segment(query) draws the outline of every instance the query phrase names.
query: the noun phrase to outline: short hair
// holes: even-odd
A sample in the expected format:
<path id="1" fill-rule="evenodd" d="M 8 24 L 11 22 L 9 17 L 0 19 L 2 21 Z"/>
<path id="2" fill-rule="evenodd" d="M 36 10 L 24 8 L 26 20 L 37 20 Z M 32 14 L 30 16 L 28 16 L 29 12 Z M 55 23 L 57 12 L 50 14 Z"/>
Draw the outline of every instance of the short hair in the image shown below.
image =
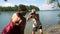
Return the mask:
<path id="1" fill-rule="evenodd" d="M 26 6 L 24 5 L 20 5 L 18 8 L 18 12 L 23 13 L 27 13 L 28 10 Z"/>
<path id="2" fill-rule="evenodd" d="M 17 16 L 20 17 L 23 15 L 19 12 L 16 12 Z"/>

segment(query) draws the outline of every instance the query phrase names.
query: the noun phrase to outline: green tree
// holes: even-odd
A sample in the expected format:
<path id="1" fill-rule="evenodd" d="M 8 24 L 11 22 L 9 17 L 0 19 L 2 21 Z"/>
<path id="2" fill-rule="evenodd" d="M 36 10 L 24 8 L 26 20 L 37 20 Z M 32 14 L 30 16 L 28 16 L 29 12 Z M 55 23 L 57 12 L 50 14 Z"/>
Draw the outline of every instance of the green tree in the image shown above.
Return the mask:
<path id="1" fill-rule="evenodd" d="M 8 6 L 10 7 L 4 7 L 0 6 L 0 11 L 18 11 L 19 6 L 20 6 L 23 4 L 20 4 L 18 7 L 16 4 L 14 7 Z M 35 9 L 37 10 L 35 11 L 39 11 L 39 8 L 33 5 L 28 6 L 26 5 L 27 10 L 30 10 L 34 8 Z M 24 9 L 24 7 L 20 7 L 22 9 Z"/>

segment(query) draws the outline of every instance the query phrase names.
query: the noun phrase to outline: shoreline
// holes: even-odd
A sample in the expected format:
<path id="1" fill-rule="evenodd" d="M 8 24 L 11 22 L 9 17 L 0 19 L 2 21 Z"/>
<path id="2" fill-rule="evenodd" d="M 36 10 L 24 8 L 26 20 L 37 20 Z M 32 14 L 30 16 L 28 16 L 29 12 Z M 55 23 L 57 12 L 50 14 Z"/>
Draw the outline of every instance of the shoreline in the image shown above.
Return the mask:
<path id="1" fill-rule="evenodd" d="M 43 32 L 46 34 L 60 34 L 60 25 L 58 25 L 50 27 Z"/>

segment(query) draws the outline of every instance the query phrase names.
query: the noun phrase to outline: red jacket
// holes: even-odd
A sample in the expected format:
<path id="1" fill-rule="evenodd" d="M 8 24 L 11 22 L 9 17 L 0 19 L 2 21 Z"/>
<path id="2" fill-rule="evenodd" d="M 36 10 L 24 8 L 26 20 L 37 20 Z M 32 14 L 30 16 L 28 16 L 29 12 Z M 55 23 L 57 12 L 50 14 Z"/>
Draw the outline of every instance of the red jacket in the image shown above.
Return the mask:
<path id="1" fill-rule="evenodd" d="M 21 30 L 24 28 L 20 27 L 20 24 L 19 26 L 15 25 L 12 21 L 8 24 L 10 25 L 8 25 L 3 29 L 2 34 L 24 34 L 24 30 Z"/>

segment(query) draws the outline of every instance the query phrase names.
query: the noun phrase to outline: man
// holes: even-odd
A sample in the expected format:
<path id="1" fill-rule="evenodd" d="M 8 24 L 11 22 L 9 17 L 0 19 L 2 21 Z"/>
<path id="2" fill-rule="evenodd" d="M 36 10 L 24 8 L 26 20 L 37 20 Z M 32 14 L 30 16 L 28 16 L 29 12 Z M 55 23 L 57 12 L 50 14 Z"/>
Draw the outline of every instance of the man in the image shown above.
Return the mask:
<path id="1" fill-rule="evenodd" d="M 26 18 L 23 16 L 25 16 L 27 11 L 28 11 L 25 5 L 21 5 L 20 7 L 19 5 L 19 11 L 13 14 L 13 15 L 9 24 L 10 25 L 8 25 L 3 29 L 2 34 L 24 34 L 24 30 L 26 25 Z"/>
<path id="2" fill-rule="evenodd" d="M 40 30 L 40 34 L 43 34 L 42 27 L 41 23 L 39 19 L 39 14 L 36 13 L 34 8 L 33 10 L 32 8 L 32 10 L 28 18 L 27 17 L 27 21 L 31 19 L 32 17 L 34 24 L 33 25 L 33 29 L 32 34 L 36 34 L 34 33 L 39 29 Z"/>

